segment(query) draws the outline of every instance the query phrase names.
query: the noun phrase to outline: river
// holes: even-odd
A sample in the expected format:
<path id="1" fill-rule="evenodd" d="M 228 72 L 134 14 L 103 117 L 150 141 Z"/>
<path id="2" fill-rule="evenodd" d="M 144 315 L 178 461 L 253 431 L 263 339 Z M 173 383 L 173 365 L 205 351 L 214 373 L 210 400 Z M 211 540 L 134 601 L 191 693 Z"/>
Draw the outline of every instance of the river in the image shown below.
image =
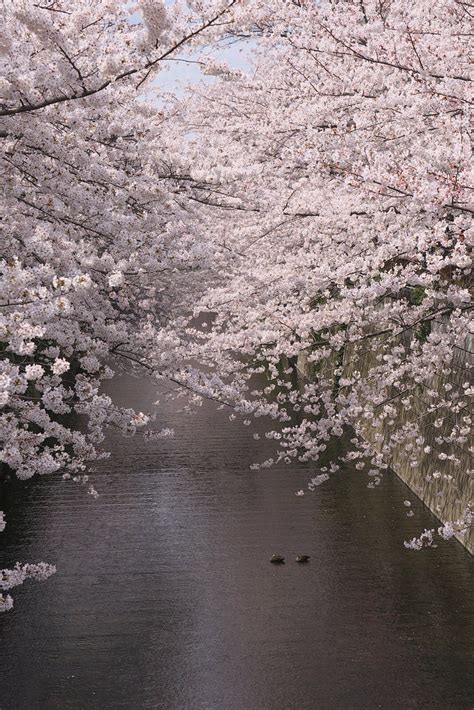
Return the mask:
<path id="1" fill-rule="evenodd" d="M 272 447 L 267 440 L 254 441 L 248 428 L 232 422 L 208 402 L 192 417 L 181 413 L 177 402 L 161 406 L 159 426 L 175 428 L 176 438 L 151 441 L 110 436 L 111 458 L 101 463 L 91 479 L 101 495 L 96 501 L 79 485 L 51 477 L 24 483 L 14 480 L 3 484 L 0 508 L 6 511 L 8 525 L 1 537 L 1 568 L 18 561 L 46 561 L 56 564 L 59 572 L 45 583 L 30 582 L 14 590 L 15 609 L 0 616 L 0 710 L 270 710 L 473 709 L 474 695 L 471 677 L 473 654 L 472 557 L 455 541 L 420 553 L 404 549 L 403 541 L 437 522 L 394 475 L 386 474 L 379 489 L 369 490 L 365 474 L 347 469 L 304 497 L 294 495 L 317 472 L 314 466 L 283 466 L 256 472 L 249 470 L 249 463 L 266 458 Z M 148 382 L 124 377 L 113 381 L 114 394 L 121 403 L 145 409 L 157 396 Z M 268 562 L 272 552 L 286 555 L 287 564 L 276 567 Z M 296 565 L 293 557 L 301 552 L 312 556 L 309 565 Z M 415 515 L 409 518 L 403 500 L 410 499 Z"/>

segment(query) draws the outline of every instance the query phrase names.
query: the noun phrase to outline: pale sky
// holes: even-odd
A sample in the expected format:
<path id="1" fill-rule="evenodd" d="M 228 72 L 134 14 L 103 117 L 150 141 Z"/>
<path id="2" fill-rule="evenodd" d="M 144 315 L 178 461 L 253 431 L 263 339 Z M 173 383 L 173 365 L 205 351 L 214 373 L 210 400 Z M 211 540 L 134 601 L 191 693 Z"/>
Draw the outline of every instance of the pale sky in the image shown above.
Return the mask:
<path id="1" fill-rule="evenodd" d="M 214 81 L 214 77 L 202 74 L 199 64 L 171 60 L 163 62 L 161 70 L 156 77 L 153 84 L 167 91 L 174 91 L 180 94 L 186 85 L 193 84 L 202 81 L 208 83 Z M 203 57 L 212 57 L 219 61 L 226 62 L 233 68 L 249 71 L 251 67 L 251 52 L 253 40 L 234 42 L 233 44 L 221 45 L 220 49 L 209 51 L 202 49 L 191 56 L 185 56 L 186 59 L 196 60 Z"/>

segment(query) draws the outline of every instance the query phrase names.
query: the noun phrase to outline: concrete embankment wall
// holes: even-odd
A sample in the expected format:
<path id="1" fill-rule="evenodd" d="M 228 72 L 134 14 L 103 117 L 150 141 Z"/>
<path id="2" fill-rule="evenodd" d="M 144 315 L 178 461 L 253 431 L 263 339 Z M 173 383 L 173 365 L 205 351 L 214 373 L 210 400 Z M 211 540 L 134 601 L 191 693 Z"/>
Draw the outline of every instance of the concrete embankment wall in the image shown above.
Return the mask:
<path id="1" fill-rule="evenodd" d="M 354 420 L 354 429 L 372 445 L 374 449 L 380 451 L 389 434 L 402 426 L 415 425 L 424 438 L 423 446 L 417 445 L 414 437 L 412 451 L 406 452 L 406 441 L 392 449 L 392 455 L 388 463 L 392 469 L 443 523 L 456 521 L 465 518 L 466 510 L 474 507 L 474 454 L 472 430 L 468 417 L 472 416 L 472 404 L 466 396 L 466 405 L 460 413 L 442 417 L 437 411 L 429 412 L 430 390 L 446 393 L 445 384 L 451 385 L 454 392 L 466 382 L 472 382 L 472 368 L 474 364 L 474 337 L 467 336 L 462 348 L 454 349 L 451 363 L 434 377 L 412 400 L 411 408 L 407 409 L 395 399 L 392 403 L 396 412 L 391 426 L 386 419 L 378 429 L 368 425 L 361 420 Z M 349 377 L 357 369 L 364 377 L 376 363 L 377 349 L 358 355 L 355 346 L 345 347 L 343 359 L 344 377 Z M 455 425 L 471 429 L 464 444 L 450 443 L 437 443 L 439 437 L 448 436 Z M 457 539 L 474 555 L 474 532 L 473 527 L 463 534 L 456 534 Z M 298 359 L 298 368 L 309 380 L 313 376 L 305 353 L 301 353 Z M 334 365 L 335 361 L 324 364 L 325 377 Z M 407 332 L 403 338 L 407 340 L 414 335 Z M 439 453 L 446 454 L 446 458 L 438 459 Z M 424 450 L 427 446 L 431 448 L 427 454 Z"/>

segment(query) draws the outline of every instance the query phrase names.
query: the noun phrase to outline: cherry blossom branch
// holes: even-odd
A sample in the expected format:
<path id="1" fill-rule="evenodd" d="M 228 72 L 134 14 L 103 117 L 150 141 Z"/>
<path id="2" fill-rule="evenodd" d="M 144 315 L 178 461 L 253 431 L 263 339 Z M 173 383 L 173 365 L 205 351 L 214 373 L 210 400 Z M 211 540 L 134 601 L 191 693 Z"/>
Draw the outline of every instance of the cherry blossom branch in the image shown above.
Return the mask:
<path id="1" fill-rule="evenodd" d="M 112 79 L 107 80 L 103 82 L 98 86 L 77 93 L 55 96 L 36 103 L 26 103 L 11 109 L 0 109 L 0 116 L 9 116 L 36 111 L 51 106 L 90 97 L 102 91 L 110 86 L 114 83 L 133 77 L 143 71 L 148 72 L 145 77 L 140 80 L 136 87 L 138 89 L 153 68 L 160 62 L 168 58 L 173 53 L 194 38 L 209 28 L 215 25 L 218 20 L 234 6 L 237 0 L 232 0 L 229 4 L 212 18 L 203 24 L 198 28 L 189 33 L 158 57 L 154 60 L 150 60 L 141 67 L 132 68 L 118 74 Z"/>

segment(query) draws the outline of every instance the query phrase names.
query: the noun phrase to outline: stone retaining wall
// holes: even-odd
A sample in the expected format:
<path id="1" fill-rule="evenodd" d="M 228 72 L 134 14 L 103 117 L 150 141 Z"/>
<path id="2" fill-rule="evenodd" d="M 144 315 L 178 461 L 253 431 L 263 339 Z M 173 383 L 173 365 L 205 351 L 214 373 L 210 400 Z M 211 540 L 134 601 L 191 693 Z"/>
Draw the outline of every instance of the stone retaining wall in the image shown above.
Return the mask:
<path id="1" fill-rule="evenodd" d="M 467 381 L 472 382 L 472 368 L 474 364 L 474 336 L 466 336 L 464 347 L 454 350 L 450 365 L 437 374 L 419 396 L 415 396 L 413 407 L 408 411 L 396 400 L 392 402 L 396 410 L 392 430 L 416 422 L 422 431 L 425 441 L 423 446 L 415 447 L 408 455 L 404 444 L 395 448 L 388 463 L 393 470 L 443 523 L 456 521 L 465 517 L 466 509 L 474 507 L 474 442 L 471 434 L 463 445 L 451 444 L 437 445 L 436 437 L 449 434 L 455 424 L 467 426 L 463 418 L 472 414 L 472 403 L 467 402 L 465 409 L 458 414 L 444 418 L 440 427 L 434 425 L 439 416 L 436 412 L 429 412 L 429 388 L 440 392 L 448 381 L 455 388 Z M 376 363 L 377 350 L 357 356 L 354 345 L 345 348 L 343 357 L 344 377 L 349 377 L 357 369 L 364 377 Z M 388 433 L 388 425 L 384 423 L 378 429 L 357 420 L 353 422 L 355 430 L 372 445 L 375 450 L 380 450 Z M 468 533 L 456 534 L 457 539 L 474 555 L 474 531 L 472 527 Z M 303 351 L 298 358 L 298 370 L 311 380 L 314 375 Z M 458 465 L 449 459 L 440 460 L 437 455 L 442 452 L 459 460 Z M 331 362 L 325 363 L 323 370 L 326 376 L 335 363 L 332 357 Z M 404 336 L 405 341 L 415 336 L 408 331 Z M 428 454 L 423 451 L 426 445 L 432 449 Z M 416 466 L 410 465 L 412 460 L 418 461 Z M 433 327 L 443 328 L 442 323 Z"/>

